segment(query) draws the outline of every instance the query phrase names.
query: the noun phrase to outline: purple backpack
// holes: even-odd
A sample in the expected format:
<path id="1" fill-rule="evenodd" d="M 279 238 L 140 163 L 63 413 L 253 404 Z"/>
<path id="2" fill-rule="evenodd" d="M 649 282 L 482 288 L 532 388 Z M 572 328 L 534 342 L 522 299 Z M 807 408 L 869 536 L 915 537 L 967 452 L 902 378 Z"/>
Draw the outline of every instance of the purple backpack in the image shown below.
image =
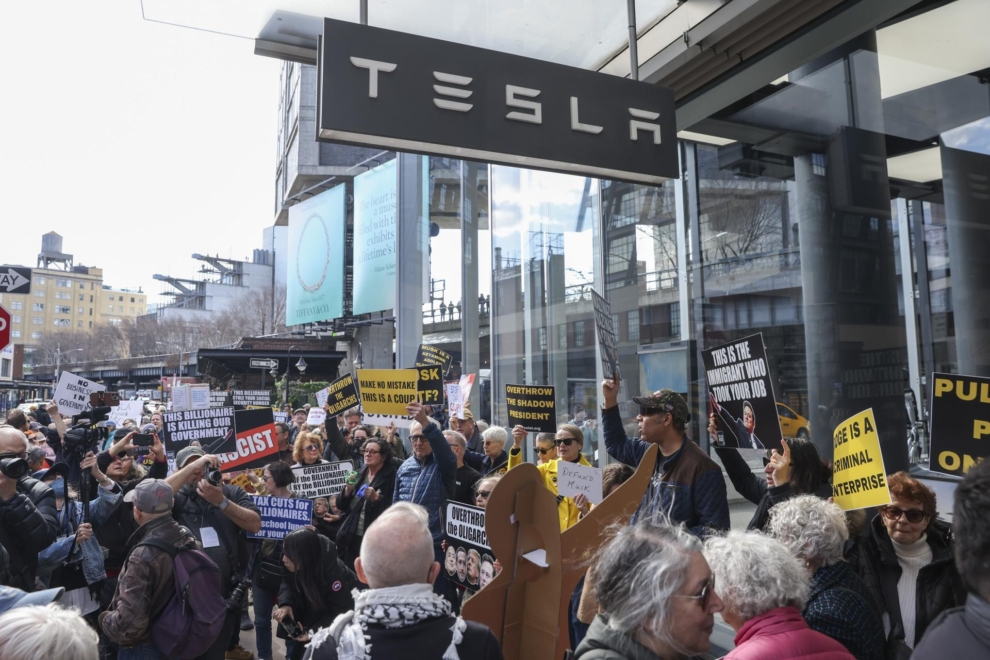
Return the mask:
<path id="1" fill-rule="evenodd" d="M 221 633 L 226 618 L 226 604 L 220 589 L 220 570 L 214 561 L 202 550 L 176 547 L 158 539 L 147 539 L 136 546 L 145 545 L 161 549 L 173 559 L 173 568 L 175 592 L 164 608 L 152 622 L 151 639 L 157 650 L 170 659 L 187 660 L 198 657 L 207 651 Z"/>

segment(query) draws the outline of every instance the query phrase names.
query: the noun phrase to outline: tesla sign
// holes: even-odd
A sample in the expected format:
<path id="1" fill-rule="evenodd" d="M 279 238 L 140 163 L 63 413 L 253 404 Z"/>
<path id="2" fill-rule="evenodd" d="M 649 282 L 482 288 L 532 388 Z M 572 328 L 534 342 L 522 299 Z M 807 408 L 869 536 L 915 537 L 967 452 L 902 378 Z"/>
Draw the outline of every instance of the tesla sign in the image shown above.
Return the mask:
<path id="1" fill-rule="evenodd" d="M 510 54 L 326 18 L 319 56 L 318 139 L 598 177 L 653 184 L 678 176 L 673 93 L 668 88 Z"/>

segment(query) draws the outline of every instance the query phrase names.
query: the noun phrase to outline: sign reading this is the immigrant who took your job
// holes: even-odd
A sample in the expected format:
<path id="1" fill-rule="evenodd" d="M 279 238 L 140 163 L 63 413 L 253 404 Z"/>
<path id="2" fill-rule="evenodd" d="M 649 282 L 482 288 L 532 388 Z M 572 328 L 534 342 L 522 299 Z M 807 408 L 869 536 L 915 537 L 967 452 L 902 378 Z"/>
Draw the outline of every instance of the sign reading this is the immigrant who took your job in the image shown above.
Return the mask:
<path id="1" fill-rule="evenodd" d="M 930 469 L 937 472 L 961 476 L 990 455 L 990 378 L 934 373 L 930 411 L 931 455 Z"/>
<path id="2" fill-rule="evenodd" d="M 519 425 L 531 432 L 548 432 L 552 433 L 556 431 L 555 396 L 555 390 L 552 386 L 506 385 L 506 398 L 509 428 Z"/>
<path id="3" fill-rule="evenodd" d="M 871 408 L 853 416 L 838 425 L 833 434 L 833 495 L 835 503 L 846 511 L 889 504 L 891 500 L 886 480 L 886 474 L 875 419 Z"/>

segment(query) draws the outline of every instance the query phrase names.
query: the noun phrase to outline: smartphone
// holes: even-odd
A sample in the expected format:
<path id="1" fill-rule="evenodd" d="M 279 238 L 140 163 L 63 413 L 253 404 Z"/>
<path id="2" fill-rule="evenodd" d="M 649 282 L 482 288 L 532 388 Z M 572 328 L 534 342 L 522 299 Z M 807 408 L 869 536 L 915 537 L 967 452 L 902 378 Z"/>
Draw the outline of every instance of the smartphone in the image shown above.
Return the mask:
<path id="1" fill-rule="evenodd" d="M 137 433 L 132 436 L 131 443 L 137 447 L 151 447 L 154 442 L 154 436 L 150 434 Z"/>
<path id="2" fill-rule="evenodd" d="M 304 629 L 291 618 L 287 616 L 283 618 L 281 625 L 286 631 L 290 638 L 294 638 L 304 633 Z"/>

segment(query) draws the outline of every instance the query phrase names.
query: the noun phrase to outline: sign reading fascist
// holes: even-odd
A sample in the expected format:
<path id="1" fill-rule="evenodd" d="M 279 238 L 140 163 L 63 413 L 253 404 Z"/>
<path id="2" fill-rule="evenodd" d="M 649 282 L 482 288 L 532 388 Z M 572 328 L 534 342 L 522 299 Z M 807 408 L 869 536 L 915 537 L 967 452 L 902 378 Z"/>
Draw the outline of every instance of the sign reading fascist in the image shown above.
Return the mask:
<path id="1" fill-rule="evenodd" d="M 559 64 L 337 20 L 325 19 L 318 60 L 318 139 L 444 156 L 655 185 L 678 175 L 673 92 L 667 88 Z"/>
<path id="2" fill-rule="evenodd" d="M 944 473 L 961 476 L 990 454 L 990 378 L 934 373 L 933 377 L 932 402 L 930 407 L 931 439 L 931 470 Z"/>

